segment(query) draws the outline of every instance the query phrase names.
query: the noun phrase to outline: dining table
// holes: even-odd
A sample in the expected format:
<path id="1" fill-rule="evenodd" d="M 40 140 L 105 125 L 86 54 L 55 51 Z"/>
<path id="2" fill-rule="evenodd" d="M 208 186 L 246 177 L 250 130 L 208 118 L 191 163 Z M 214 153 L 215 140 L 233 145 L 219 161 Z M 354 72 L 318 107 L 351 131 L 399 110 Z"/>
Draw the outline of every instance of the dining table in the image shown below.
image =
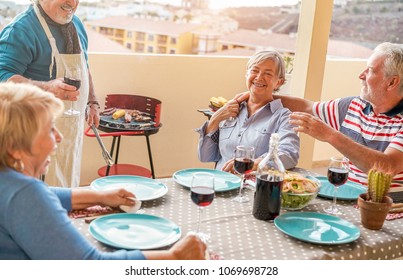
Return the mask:
<path id="1" fill-rule="evenodd" d="M 351 223 L 359 229 L 359 238 L 352 241 L 340 244 L 319 244 L 300 240 L 284 233 L 278 229 L 273 221 L 257 220 L 252 214 L 254 187 L 248 187 L 243 190 L 244 195 L 249 198 L 249 202 L 241 203 L 232 200 L 238 193 L 238 189 L 216 192 L 213 202 L 203 210 L 201 227 L 202 231 L 211 234 L 207 244 L 211 254 L 215 259 L 232 260 L 384 260 L 403 258 L 403 219 L 386 220 L 381 230 L 372 230 L 362 227 L 360 219 L 360 212 L 354 200 L 338 200 L 337 205 L 343 214 L 338 217 Z M 196 230 L 198 218 L 198 206 L 191 201 L 189 187 L 181 185 L 173 177 L 153 179 L 167 187 L 168 191 L 162 196 L 156 199 L 142 202 L 141 210 L 145 214 L 161 217 L 171 221 L 180 227 L 182 237 L 192 231 Z M 74 225 L 89 241 L 102 251 L 113 251 L 119 249 L 97 241 L 89 231 L 90 223 L 84 218 L 71 218 Z M 331 199 L 318 196 L 301 210 L 293 211 L 281 209 L 280 215 L 287 213 L 324 213 L 323 209 L 330 205 Z"/>

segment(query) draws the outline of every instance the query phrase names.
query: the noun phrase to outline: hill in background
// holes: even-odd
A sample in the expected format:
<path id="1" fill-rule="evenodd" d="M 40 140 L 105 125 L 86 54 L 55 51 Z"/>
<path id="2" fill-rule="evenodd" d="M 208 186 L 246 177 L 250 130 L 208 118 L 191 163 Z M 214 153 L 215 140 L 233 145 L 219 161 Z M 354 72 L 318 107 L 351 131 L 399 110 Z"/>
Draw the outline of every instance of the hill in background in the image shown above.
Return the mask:
<path id="1" fill-rule="evenodd" d="M 395 1 L 369 2 L 355 1 L 351 1 L 344 7 L 334 7 L 333 16 L 330 34 L 330 38 L 340 40 L 348 41 L 363 45 L 372 48 L 381 42 L 386 41 L 403 44 L 403 0 L 397 0 Z M 298 14 L 293 14 L 281 13 L 281 8 L 277 7 L 243 7 L 226 9 L 224 13 L 239 22 L 239 28 L 254 30 L 261 28 L 274 30 L 272 32 L 288 34 L 297 32 L 299 16 Z"/>

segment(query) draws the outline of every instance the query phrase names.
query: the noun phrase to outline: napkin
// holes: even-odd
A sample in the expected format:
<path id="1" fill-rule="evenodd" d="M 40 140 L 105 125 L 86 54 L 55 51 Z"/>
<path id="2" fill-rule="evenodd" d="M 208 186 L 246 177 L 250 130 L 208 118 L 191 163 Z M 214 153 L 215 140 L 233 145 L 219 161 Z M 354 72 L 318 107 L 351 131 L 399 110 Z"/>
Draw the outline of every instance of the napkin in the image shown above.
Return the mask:
<path id="1" fill-rule="evenodd" d="M 256 185 L 256 172 L 254 171 L 251 172 L 244 175 L 245 181 L 245 183 L 249 188 L 254 189 Z"/>
<path id="2" fill-rule="evenodd" d="M 388 214 L 387 215 L 386 220 L 393 220 L 401 218 L 403 218 L 403 203 L 393 203 L 391 209 L 390 209 Z"/>
<path id="3" fill-rule="evenodd" d="M 133 206 L 121 205 L 119 207 L 121 210 L 127 213 L 136 213 L 141 207 L 141 201 L 136 198 L 128 197 L 127 198 L 132 200 L 136 203 Z"/>
<path id="4" fill-rule="evenodd" d="M 385 219 L 386 220 L 393 220 L 403 218 L 403 203 L 393 203 L 391 208 Z M 354 206 L 354 208 L 359 209 L 359 207 L 356 203 Z"/>
<path id="5" fill-rule="evenodd" d="M 207 255 L 206 259 L 211 260 L 224 260 L 221 256 L 214 252 L 210 251 L 207 252 L 208 256 Z"/>
<path id="6" fill-rule="evenodd" d="M 69 215 L 70 218 L 79 218 L 92 217 L 109 214 L 116 213 L 120 212 L 119 211 L 119 210 L 111 208 L 112 207 L 104 206 L 97 205 L 95 206 L 89 207 L 85 209 L 80 210 L 76 210 L 70 211 L 68 215 Z"/>

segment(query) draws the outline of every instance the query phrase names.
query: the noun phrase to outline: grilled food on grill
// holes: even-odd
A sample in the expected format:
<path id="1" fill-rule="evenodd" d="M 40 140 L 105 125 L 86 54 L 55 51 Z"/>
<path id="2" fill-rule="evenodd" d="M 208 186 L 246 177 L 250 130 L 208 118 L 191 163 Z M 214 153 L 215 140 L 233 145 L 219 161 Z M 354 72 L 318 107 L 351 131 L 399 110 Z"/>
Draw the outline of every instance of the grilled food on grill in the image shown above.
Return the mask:
<path id="1" fill-rule="evenodd" d="M 148 113 L 142 112 L 138 110 L 132 109 L 107 108 L 109 109 L 104 110 L 100 115 L 105 116 L 112 116 L 113 119 L 116 120 L 122 119 L 122 121 L 129 123 L 133 121 L 140 122 L 149 122 L 153 120 L 153 116 L 152 116 Z"/>

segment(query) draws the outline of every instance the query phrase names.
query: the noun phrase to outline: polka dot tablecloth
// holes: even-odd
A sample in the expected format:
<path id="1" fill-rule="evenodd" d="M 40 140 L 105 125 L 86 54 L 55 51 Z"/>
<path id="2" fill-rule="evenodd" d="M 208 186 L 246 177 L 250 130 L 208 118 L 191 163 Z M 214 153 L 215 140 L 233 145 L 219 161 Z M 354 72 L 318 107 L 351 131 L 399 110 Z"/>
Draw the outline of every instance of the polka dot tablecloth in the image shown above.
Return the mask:
<path id="1" fill-rule="evenodd" d="M 239 190 L 217 193 L 212 204 L 203 210 L 201 230 L 212 234 L 208 244 L 210 250 L 221 259 L 230 260 L 263 260 L 267 259 L 282 260 L 329 259 L 394 259 L 403 257 L 403 219 L 398 219 L 385 222 L 381 230 L 370 230 L 361 226 L 359 210 L 354 207 L 355 201 L 338 201 L 338 205 L 343 212 L 342 218 L 351 222 L 357 226 L 361 232 L 359 239 L 348 244 L 336 245 L 318 245 L 297 240 L 279 231 L 273 223 L 255 219 L 252 214 L 253 190 L 245 189 L 243 193 L 251 199 L 246 203 L 238 203 L 231 200 Z M 143 202 L 142 207 L 146 214 L 159 216 L 171 220 L 181 227 L 183 235 L 197 227 L 197 206 L 191 201 L 189 189 L 174 182 L 171 178 L 157 180 L 166 185 L 169 190 L 166 195 L 156 200 Z M 88 232 L 88 226 L 82 218 L 72 220 L 76 227 L 98 248 L 104 251 L 110 251 L 114 249 L 95 240 Z M 317 198 L 308 206 L 303 211 L 323 213 L 323 209 L 330 204 L 331 200 Z"/>

